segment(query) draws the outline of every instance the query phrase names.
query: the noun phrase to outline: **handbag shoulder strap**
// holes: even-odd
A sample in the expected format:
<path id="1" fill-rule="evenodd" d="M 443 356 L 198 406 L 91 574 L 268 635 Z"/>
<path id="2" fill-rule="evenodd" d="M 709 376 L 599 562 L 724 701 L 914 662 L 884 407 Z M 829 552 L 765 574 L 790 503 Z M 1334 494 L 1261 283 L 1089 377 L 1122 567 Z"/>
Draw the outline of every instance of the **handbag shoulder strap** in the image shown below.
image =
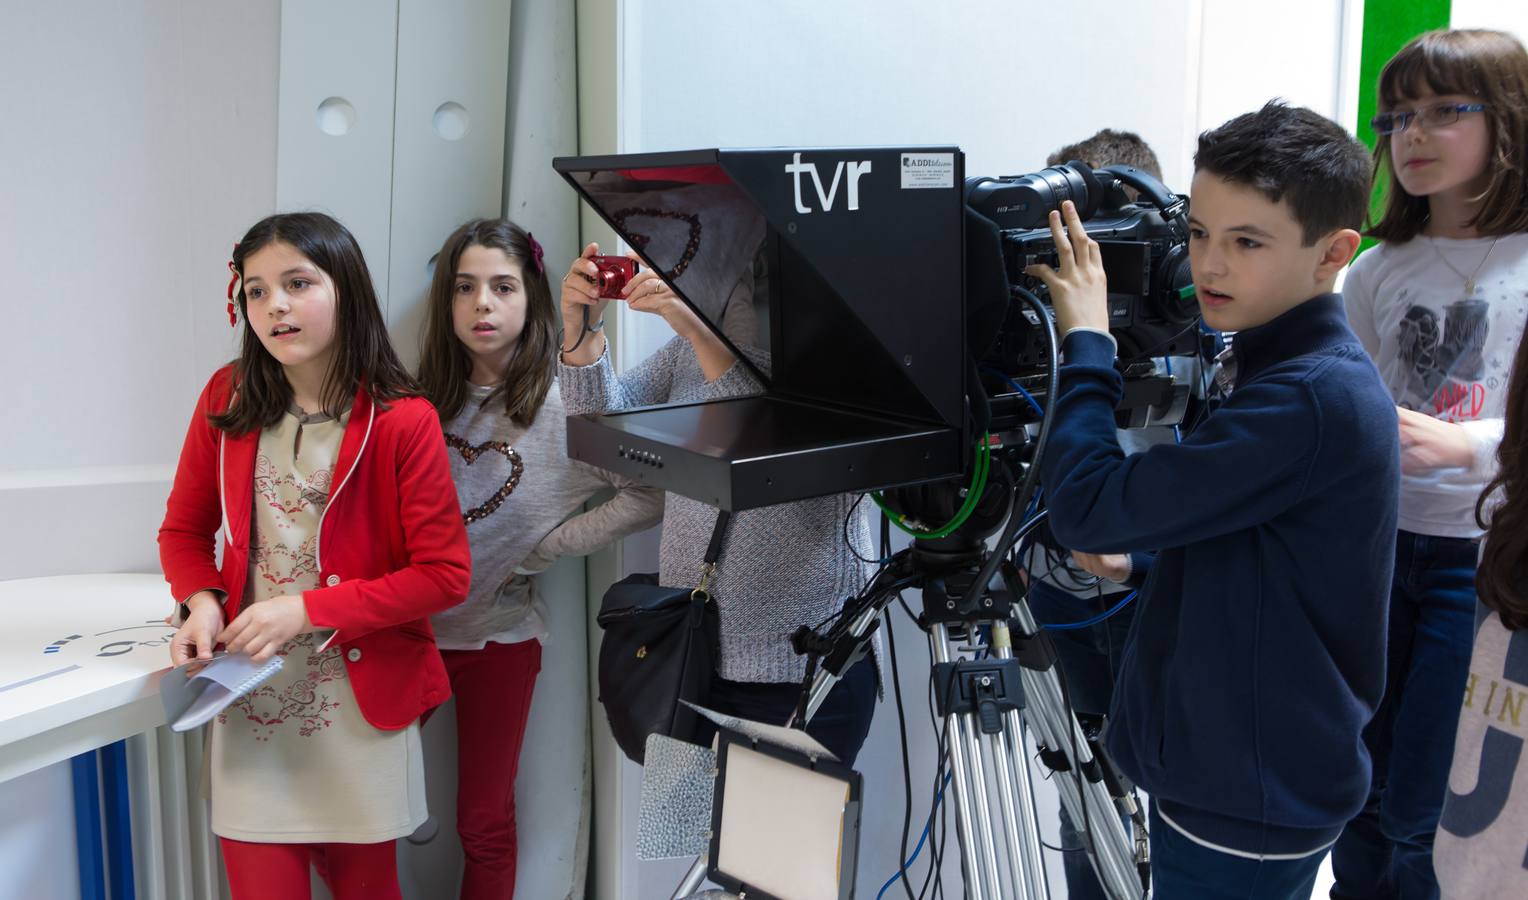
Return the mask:
<path id="1" fill-rule="evenodd" d="M 731 512 L 724 510 L 719 510 L 714 529 L 703 562 L 713 566 L 718 562 L 723 549 L 725 533 L 730 522 Z"/>
<path id="2" fill-rule="evenodd" d="M 709 590 L 710 582 L 723 549 L 725 534 L 732 515 L 728 510 L 719 510 L 715 526 L 701 568 L 701 579 L 698 587 L 692 593 L 692 599 L 709 599 Z"/>

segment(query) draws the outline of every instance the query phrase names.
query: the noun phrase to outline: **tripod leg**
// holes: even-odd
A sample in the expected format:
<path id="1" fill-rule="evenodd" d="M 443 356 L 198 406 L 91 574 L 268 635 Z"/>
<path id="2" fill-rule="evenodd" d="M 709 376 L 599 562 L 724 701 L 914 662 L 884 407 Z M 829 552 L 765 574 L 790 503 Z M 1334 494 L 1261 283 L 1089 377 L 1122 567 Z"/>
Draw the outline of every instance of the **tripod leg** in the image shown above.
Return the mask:
<path id="1" fill-rule="evenodd" d="M 1090 860 L 1106 892 L 1116 900 L 1137 900 L 1144 894 L 1135 871 L 1131 846 L 1119 817 L 1119 812 L 1103 783 L 1082 777 L 1080 792 L 1076 772 L 1068 772 L 1054 782 L 1072 820 L 1080 826 L 1087 822 Z M 1050 749 L 1065 753 L 1079 772 L 1092 761 L 1091 752 L 1072 715 L 1064 705 L 1054 671 L 1036 672 L 1026 668 L 1024 676 L 1028 705 L 1024 713 L 1041 741 Z M 1071 752 L 1076 740 L 1076 758 Z"/>
<path id="2" fill-rule="evenodd" d="M 1027 764 L 1023 764 L 1021 726 L 1017 711 L 1005 713 L 1003 734 L 989 737 L 1000 794 L 1000 808 L 1007 837 L 1006 852 L 1010 881 L 1021 900 L 1048 900 L 1049 893 L 1044 876 L 1044 865 L 1039 850 L 1037 824 L 1034 820 L 1032 798 Z M 1015 751 L 1016 742 L 1021 749 Z"/>
<path id="3" fill-rule="evenodd" d="M 946 715 L 944 723 L 945 733 L 952 767 L 957 813 L 957 832 L 962 853 L 963 872 L 970 900 L 987 900 L 988 894 L 984 888 L 983 869 L 980 850 L 975 833 L 975 812 L 972 808 L 972 783 L 964 731 L 956 715 Z M 934 624 L 930 631 L 931 654 L 937 664 L 951 662 L 948 629 L 944 624 Z M 1001 900 L 996 895 L 990 900 Z"/>
<path id="4" fill-rule="evenodd" d="M 1080 788 L 1074 772 L 1056 780 L 1058 791 L 1070 817 L 1080 826 L 1085 822 L 1089 827 L 1089 858 L 1103 888 L 1114 900 L 1139 900 L 1145 893 L 1135 866 L 1134 851 L 1120 819 L 1120 811 L 1103 782 L 1082 778 Z M 1092 764 L 1092 753 L 1085 735 L 1065 702 L 1054 666 L 1042 671 L 1024 669 L 1024 682 L 1027 702 L 1024 717 L 1035 729 L 1037 738 L 1051 750 L 1067 754 L 1077 771 L 1084 771 Z M 1037 634 L 1038 627 L 1026 604 L 1021 601 L 1013 606 L 1014 621 L 1024 634 Z M 1002 648 L 997 653 L 1012 653 L 1010 648 Z"/>
<path id="5" fill-rule="evenodd" d="M 670 900 L 682 900 L 689 897 L 699 890 L 706 877 L 708 870 L 708 862 L 706 857 L 702 856 L 696 860 L 688 871 L 683 880 L 672 895 Z"/>
<path id="6" fill-rule="evenodd" d="M 1050 897 L 1041 849 L 1039 828 L 1033 801 L 1033 787 L 1025 751 L 1022 720 L 1017 710 L 1010 710 L 1004 714 L 1002 739 L 994 747 L 1005 825 L 1010 838 L 1008 857 L 1011 879 L 1015 886 L 1027 890 L 1022 896 L 1039 899 Z M 1012 651 L 1007 622 L 992 623 L 991 640 L 993 655 L 1000 659 L 1012 659 Z"/>
<path id="7" fill-rule="evenodd" d="M 994 898 L 1001 898 L 1002 894 L 995 843 L 982 747 L 975 715 L 971 713 L 960 713 L 958 717 L 964 737 L 970 762 L 970 775 L 973 791 L 970 805 L 977 814 L 976 819 L 977 830 L 983 851 L 983 866 L 981 877 L 985 878 L 988 890 Z"/>

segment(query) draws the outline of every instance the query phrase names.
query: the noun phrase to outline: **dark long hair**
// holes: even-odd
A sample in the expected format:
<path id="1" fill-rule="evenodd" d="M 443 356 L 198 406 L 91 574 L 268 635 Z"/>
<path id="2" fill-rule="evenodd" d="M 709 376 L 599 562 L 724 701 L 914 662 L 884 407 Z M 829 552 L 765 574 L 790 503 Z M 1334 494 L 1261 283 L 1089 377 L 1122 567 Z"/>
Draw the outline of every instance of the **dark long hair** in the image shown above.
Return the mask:
<path id="1" fill-rule="evenodd" d="M 1489 160 L 1490 182 L 1481 194 L 1484 202 L 1468 225 L 1487 237 L 1528 230 L 1528 117 L 1528 53 L 1517 39 L 1505 33 L 1491 30 L 1439 30 L 1422 34 L 1407 44 L 1385 66 L 1380 74 L 1378 108 L 1388 112 L 1404 101 L 1415 100 L 1425 87 L 1437 95 L 1464 94 L 1479 97 L 1485 105 L 1491 151 Z M 1384 184 L 1386 197 L 1382 217 L 1365 233 L 1381 241 L 1403 243 L 1421 234 L 1429 219 L 1428 198 L 1409 195 L 1395 178 L 1390 152 L 1390 138 L 1381 136 L 1373 150 L 1374 178 Z"/>
<path id="2" fill-rule="evenodd" d="M 1481 603 L 1498 612 L 1504 625 L 1513 630 L 1528 628 L 1528 340 L 1519 340 L 1507 393 L 1503 437 L 1497 449 L 1498 470 L 1477 501 L 1475 515 L 1478 526 L 1489 530 L 1476 576 L 1476 590 Z M 1496 494 L 1499 489 L 1501 502 L 1493 504 Z"/>
<path id="3" fill-rule="evenodd" d="M 418 394 L 418 386 L 394 353 L 371 278 L 360 248 L 351 233 L 333 218 L 317 212 L 273 214 L 257 223 L 242 237 L 232 257 L 242 282 L 235 300 L 244 323 L 241 355 L 234 365 L 236 392 L 227 411 L 210 416 L 211 423 L 229 434 L 240 434 L 274 425 L 292 404 L 292 390 L 280 363 L 267 352 L 249 321 L 242 283 L 245 261 L 253 254 L 274 243 L 285 243 L 298 251 L 331 279 L 336 293 L 334 352 L 320 392 L 324 410 L 328 415 L 341 415 L 362 384 L 376 403 Z"/>
<path id="4" fill-rule="evenodd" d="M 466 385 L 472 366 L 467 350 L 456 337 L 453 325 L 454 288 L 461 256 L 468 247 L 477 246 L 500 250 L 520 267 L 526 298 L 525 323 L 504 377 L 485 403 L 502 396 L 506 415 L 523 428 L 531 425 L 552 385 L 560 322 L 540 256 L 536 253 L 529 234 L 507 219 L 479 219 L 466 222 L 448 237 L 438 255 L 428 298 L 427 325 L 421 351 L 419 379 L 426 397 L 435 405 L 443 422 L 459 415 L 467 397 Z"/>

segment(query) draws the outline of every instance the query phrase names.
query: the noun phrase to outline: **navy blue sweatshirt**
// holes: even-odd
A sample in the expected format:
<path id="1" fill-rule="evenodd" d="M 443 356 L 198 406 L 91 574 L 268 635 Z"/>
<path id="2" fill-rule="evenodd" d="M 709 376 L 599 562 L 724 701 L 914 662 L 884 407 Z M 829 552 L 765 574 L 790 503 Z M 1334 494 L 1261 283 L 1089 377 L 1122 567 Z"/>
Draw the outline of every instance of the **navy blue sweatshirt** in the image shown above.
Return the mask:
<path id="1" fill-rule="evenodd" d="M 1128 459 L 1117 446 L 1113 410 L 1122 393 L 1110 341 L 1098 333 L 1076 332 L 1066 337 L 1054 429 L 1040 466 L 1054 535 L 1070 549 L 1099 553 L 1161 550 L 1144 587 L 1113 700 L 1106 747 L 1120 769 L 1151 795 L 1168 821 L 1198 839 L 1235 852 L 1268 856 L 1302 855 L 1326 848 L 1362 806 L 1370 787 L 1370 761 L 1359 735 L 1382 699 L 1387 615 L 1398 509 L 1399 453 L 1397 414 L 1377 371 L 1348 326 L 1339 294 L 1317 296 L 1268 323 L 1236 334 L 1237 381 L 1231 395 L 1183 443 L 1157 446 Z"/>

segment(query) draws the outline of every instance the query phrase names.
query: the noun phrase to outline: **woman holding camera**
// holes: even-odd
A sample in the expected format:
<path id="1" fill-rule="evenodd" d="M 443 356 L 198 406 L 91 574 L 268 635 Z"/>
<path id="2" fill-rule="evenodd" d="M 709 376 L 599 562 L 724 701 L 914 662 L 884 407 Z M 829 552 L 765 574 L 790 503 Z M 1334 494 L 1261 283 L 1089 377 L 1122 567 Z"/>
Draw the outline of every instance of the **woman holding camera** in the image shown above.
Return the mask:
<path id="1" fill-rule="evenodd" d="M 817 626 L 837 613 L 844 599 L 861 591 L 868 574 L 860 558 L 871 552 L 870 528 L 851 495 L 838 495 L 737 512 L 727 529 L 724 547 L 710 584 L 720 617 L 720 655 L 708 704 L 718 711 L 758 721 L 783 725 L 795 708 L 805 671 L 805 659 L 794 652 L 789 637 L 799 625 Z M 664 403 L 695 403 L 758 393 L 762 387 L 749 370 L 654 271 L 641 271 L 627 281 L 618 298 L 632 309 L 662 317 L 677 335 L 642 363 L 620 377 L 614 373 L 603 332 L 603 318 L 609 299 L 601 298 L 599 248 L 590 243 L 562 279 L 561 302 L 564 332 L 558 379 L 568 415 L 598 413 Z M 806 729 L 843 762 L 851 766 L 867 736 L 877 694 L 876 671 L 871 665 L 855 665 L 833 689 Z M 666 495 L 660 554 L 660 584 L 681 585 L 696 581 L 718 512 L 698 501 L 671 493 Z M 746 308 L 753 282 L 745 276 L 734 286 L 727 307 Z M 709 744 L 709 729 L 698 738 Z M 743 348 L 751 342 L 733 339 Z"/>

